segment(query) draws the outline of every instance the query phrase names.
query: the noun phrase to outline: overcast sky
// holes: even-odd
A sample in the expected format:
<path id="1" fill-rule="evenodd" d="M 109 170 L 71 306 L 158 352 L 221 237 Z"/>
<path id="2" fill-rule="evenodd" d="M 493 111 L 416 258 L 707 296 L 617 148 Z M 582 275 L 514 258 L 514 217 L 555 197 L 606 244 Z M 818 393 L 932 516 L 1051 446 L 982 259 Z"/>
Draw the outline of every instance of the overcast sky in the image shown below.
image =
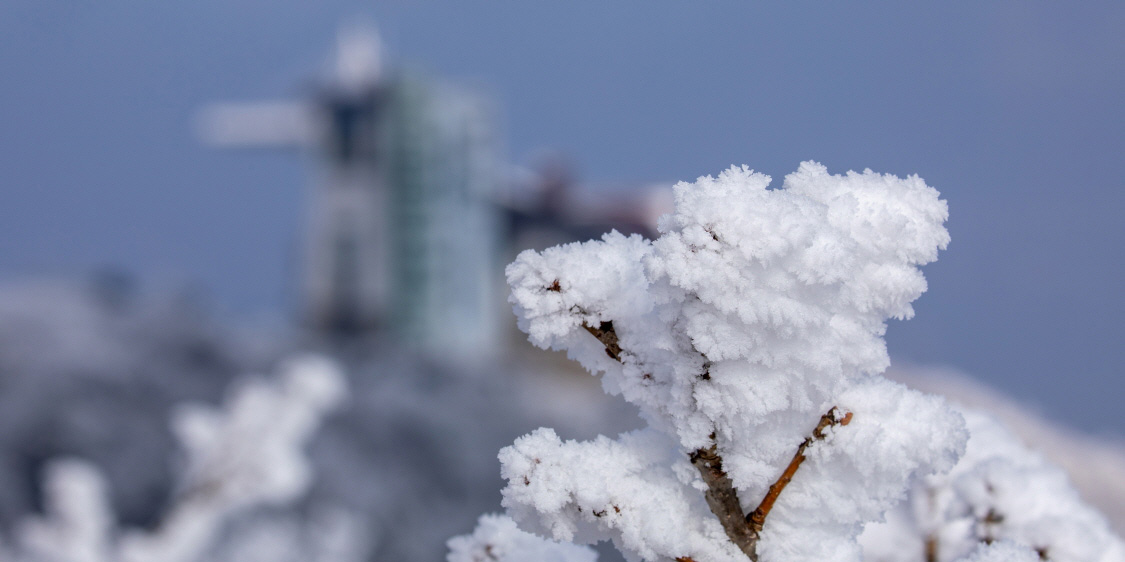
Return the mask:
<path id="1" fill-rule="evenodd" d="M 191 116 L 205 103 L 297 96 L 331 50 L 337 25 L 358 14 L 378 24 L 394 57 L 445 78 L 469 82 L 492 93 L 502 113 L 508 152 L 519 163 L 546 146 L 570 153 L 584 179 L 599 181 L 689 180 L 743 163 L 780 179 L 804 159 L 818 159 L 835 172 L 866 168 L 903 175 L 917 172 L 950 202 L 952 245 L 926 272 L 931 289 L 918 303 L 916 319 L 891 324 L 887 341 L 896 360 L 955 366 L 1084 429 L 1125 436 L 1119 405 L 1125 393 L 1125 296 L 1121 291 L 1125 262 L 1125 184 L 1121 171 L 1125 148 L 1125 3 L 1044 3 L 778 3 L 765 10 L 747 2 L 464 2 L 361 2 L 275 0 L 183 2 L 11 0 L 0 3 L 0 279 L 77 274 L 102 265 L 122 265 L 147 279 L 198 282 L 222 309 L 246 316 L 284 309 L 289 296 L 307 169 L 295 153 L 221 153 L 199 146 L 191 132 Z"/>

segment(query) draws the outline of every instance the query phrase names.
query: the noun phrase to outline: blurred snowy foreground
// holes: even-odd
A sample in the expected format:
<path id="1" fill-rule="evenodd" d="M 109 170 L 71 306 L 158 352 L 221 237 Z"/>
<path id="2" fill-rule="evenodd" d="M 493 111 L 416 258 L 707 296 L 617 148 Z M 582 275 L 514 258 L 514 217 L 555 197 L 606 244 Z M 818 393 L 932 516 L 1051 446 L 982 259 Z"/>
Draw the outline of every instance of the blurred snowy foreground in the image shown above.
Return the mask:
<path id="1" fill-rule="evenodd" d="M 636 427 L 636 412 L 603 396 L 594 379 L 547 364 L 533 367 L 515 359 L 479 367 L 451 366 L 386 344 L 331 359 L 291 351 L 303 347 L 280 335 L 232 329 L 209 318 L 193 301 L 178 295 L 147 294 L 114 276 L 87 283 L 39 282 L 0 287 L 0 562 L 162 560 L 303 562 L 307 561 L 432 560 L 444 557 L 446 539 L 471 527 L 479 512 L 497 509 L 501 483 L 495 452 L 516 437 L 546 424 L 582 437 Z"/>
<path id="2" fill-rule="evenodd" d="M 139 295 L 120 282 L 32 284 L 0 288 L 0 560 L 17 562 L 345 562 L 401 560 L 593 562 L 599 555 L 585 544 L 608 541 L 629 560 L 713 562 L 736 561 L 1003 562 L 1041 560 L 1122 562 L 1125 550 L 1110 528 L 1125 529 L 1125 446 L 1056 428 L 1027 409 L 950 372 L 912 367 L 891 369 L 882 336 L 887 318 L 912 316 L 911 302 L 926 289 L 918 266 L 934 260 L 947 241 L 945 203 L 919 179 L 855 173 L 840 176 L 807 162 L 778 189 L 768 189 L 769 178 L 742 168 L 677 186 L 677 205 L 655 241 L 612 233 L 597 241 L 522 254 L 507 271 L 520 326 L 537 346 L 562 349 L 601 379 L 575 374 L 552 363 L 512 359 L 484 367 L 453 366 L 388 345 L 327 356 L 296 352 L 301 344 L 221 326 L 183 299 Z"/>

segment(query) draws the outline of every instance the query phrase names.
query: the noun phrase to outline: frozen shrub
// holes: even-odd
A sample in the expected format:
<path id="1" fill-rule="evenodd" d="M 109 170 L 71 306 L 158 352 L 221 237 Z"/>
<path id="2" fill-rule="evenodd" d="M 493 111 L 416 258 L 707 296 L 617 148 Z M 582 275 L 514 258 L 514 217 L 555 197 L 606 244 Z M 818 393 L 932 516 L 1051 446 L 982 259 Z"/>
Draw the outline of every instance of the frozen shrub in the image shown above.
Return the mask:
<path id="1" fill-rule="evenodd" d="M 596 562 L 596 553 L 587 547 L 547 540 L 520 530 L 509 517 L 498 515 L 484 515 L 479 518 L 477 529 L 470 535 L 454 537 L 447 542 L 450 550 L 448 562 L 484 562 L 488 561 L 507 562 Z"/>
<path id="2" fill-rule="evenodd" d="M 871 562 L 923 562 L 954 561 L 972 552 L 981 544 L 1009 542 L 1021 545 L 1035 554 L 1035 560 L 1046 559 L 1055 562 L 1113 562 L 1125 560 L 1125 546 L 1113 535 L 1104 517 L 1084 503 L 1070 483 L 1065 473 L 1022 445 L 1016 437 L 985 414 L 963 409 L 971 434 L 966 453 L 949 473 L 925 478 L 913 486 L 906 500 L 889 515 L 886 523 L 871 526 L 860 539 Z M 980 560 L 995 559 L 978 554 Z"/>
<path id="3" fill-rule="evenodd" d="M 676 211 L 662 219 L 658 240 L 609 233 L 600 240 L 523 253 L 506 270 L 519 327 L 540 347 L 560 349 L 602 378 L 604 389 L 638 406 L 650 427 L 612 439 L 602 437 L 590 442 L 563 441 L 549 428 L 532 432 L 501 451 L 504 507 L 522 529 L 554 539 L 582 543 L 610 540 L 630 560 L 797 562 L 861 560 L 863 553 L 857 538 L 868 523 L 881 521 L 918 479 L 950 470 L 963 452 L 968 435 L 962 416 L 939 398 L 914 391 L 881 377 L 889 362 L 883 338 L 888 318 L 911 318 L 911 303 L 927 289 L 919 266 L 933 261 L 948 242 L 946 203 L 918 177 L 899 178 L 870 172 L 831 175 L 822 165 L 806 161 L 775 190 L 767 176 L 739 167 L 675 186 Z M 998 544 L 973 553 L 974 560 L 1019 561 L 1032 549 Z"/>
<path id="4" fill-rule="evenodd" d="M 252 379 L 237 388 L 223 410 L 193 405 L 182 408 L 174 424 L 187 452 L 187 465 L 179 491 L 155 530 L 120 529 L 108 501 L 107 486 L 100 472 L 88 462 L 72 459 L 49 463 L 45 480 L 45 515 L 23 521 L 16 530 L 19 551 L 8 556 L 22 562 L 196 562 L 208 560 L 220 541 L 221 529 L 236 517 L 258 507 L 287 505 L 299 498 L 310 486 L 310 466 L 303 449 L 326 414 L 342 400 L 346 381 L 332 361 L 314 356 L 302 356 L 286 361 L 277 380 Z M 264 544 L 259 535 L 246 534 L 240 544 L 223 544 L 219 550 L 235 553 L 246 551 L 247 541 L 253 541 L 255 553 Z M 319 534 L 325 536 L 350 525 L 336 516 Z M 325 562 L 342 562 L 349 559 L 340 557 Z M 325 543 L 323 548 L 341 549 Z M 247 559 L 242 554 L 230 559 Z"/>
<path id="5" fill-rule="evenodd" d="M 965 562 L 1042 562 L 1040 556 L 1031 548 L 1008 541 L 1003 542 L 978 545 L 973 554 L 963 560 Z"/>

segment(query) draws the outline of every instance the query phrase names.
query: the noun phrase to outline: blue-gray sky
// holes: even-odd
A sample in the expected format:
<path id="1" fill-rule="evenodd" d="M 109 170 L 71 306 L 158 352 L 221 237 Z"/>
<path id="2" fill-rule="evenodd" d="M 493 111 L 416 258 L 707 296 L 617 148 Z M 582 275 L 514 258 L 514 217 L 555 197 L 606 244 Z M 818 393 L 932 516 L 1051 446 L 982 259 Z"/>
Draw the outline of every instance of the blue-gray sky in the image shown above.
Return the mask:
<path id="1" fill-rule="evenodd" d="M 892 323 L 887 337 L 894 358 L 958 367 L 1085 429 L 1125 436 L 1119 403 L 1125 394 L 1125 297 L 1120 289 L 1125 268 L 1125 182 L 1120 171 L 1125 149 L 1125 4 L 1118 2 L 895 3 L 605 2 L 375 2 L 270 0 L 182 2 L 13 0 L 0 4 L 0 279 L 76 273 L 115 263 L 152 278 L 194 280 L 207 287 L 221 307 L 244 314 L 281 309 L 287 301 L 307 170 L 294 154 L 216 152 L 200 146 L 191 134 L 191 116 L 208 101 L 290 97 L 329 54 L 337 25 L 358 14 L 378 24 L 393 55 L 444 77 L 469 81 L 492 91 L 502 112 L 509 153 L 518 162 L 544 146 L 568 151 L 585 179 L 611 181 L 686 180 L 744 162 L 779 179 L 805 159 L 817 159 L 838 173 L 853 168 L 922 176 L 950 201 L 952 245 L 926 272 L 932 289 L 919 301 L 915 320 Z"/>

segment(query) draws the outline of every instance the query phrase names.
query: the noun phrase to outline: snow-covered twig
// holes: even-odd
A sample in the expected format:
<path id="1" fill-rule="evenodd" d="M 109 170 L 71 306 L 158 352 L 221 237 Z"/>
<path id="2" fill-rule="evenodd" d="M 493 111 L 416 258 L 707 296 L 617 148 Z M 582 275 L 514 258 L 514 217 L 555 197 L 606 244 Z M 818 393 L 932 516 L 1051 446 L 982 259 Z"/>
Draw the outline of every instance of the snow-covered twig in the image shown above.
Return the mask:
<path id="1" fill-rule="evenodd" d="M 237 390 L 222 411 L 196 405 L 184 408 L 174 424 L 189 455 L 182 488 L 155 530 L 118 530 L 107 500 L 107 488 L 97 467 L 80 460 L 56 461 L 48 466 L 46 477 L 47 512 L 45 518 L 26 521 L 17 531 L 22 552 L 18 558 L 30 562 L 199 562 L 215 544 L 221 527 L 235 515 L 259 506 L 282 505 L 298 499 L 310 485 L 311 470 L 303 449 L 325 415 L 342 400 L 346 381 L 333 362 L 316 356 L 302 356 L 284 363 L 279 381 L 251 380 Z"/>
<path id="2" fill-rule="evenodd" d="M 779 478 L 770 486 L 768 491 L 757 507 L 748 515 L 744 514 L 738 494 L 730 478 L 723 469 L 722 458 L 714 444 L 706 448 L 695 449 L 689 456 L 692 465 L 696 467 L 707 489 L 704 495 L 711 512 L 717 517 L 728 537 L 752 561 L 758 561 L 757 546 L 767 517 L 781 493 L 790 482 L 805 459 L 805 451 L 812 444 L 825 438 L 827 428 L 836 425 L 849 425 L 853 414 L 848 412 L 840 416 L 837 408 L 834 407 L 822 416 L 810 436 L 803 441 Z M 583 328 L 602 343 L 608 356 L 616 361 L 621 362 L 622 349 L 611 322 L 602 322 L 597 328 L 583 323 Z M 546 289 L 555 292 L 562 292 L 559 283 L 557 279 Z M 691 557 L 680 557 L 676 560 L 690 561 Z M 705 369 L 703 379 L 710 376 Z"/>
<path id="3" fill-rule="evenodd" d="M 947 243 L 945 203 L 917 177 L 902 179 L 869 172 L 831 175 L 819 164 L 805 163 L 777 190 L 768 189 L 769 178 L 743 167 L 675 186 L 676 211 L 662 220 L 657 241 L 611 233 L 596 241 L 522 253 L 507 271 L 519 325 L 537 346 L 563 349 L 603 380 L 604 389 L 638 406 L 650 429 L 587 443 L 564 442 L 549 430 L 534 431 L 501 452 L 502 475 L 509 480 L 503 503 L 521 527 L 559 539 L 586 542 L 609 539 L 631 559 L 698 559 L 706 562 L 846 559 L 859 553 L 853 538 L 863 522 L 879 518 L 913 478 L 952 466 L 965 438 L 961 420 L 936 397 L 928 397 L 878 377 L 888 364 L 883 336 L 887 319 L 911 316 L 911 302 L 926 289 L 918 266 L 930 262 Z M 847 431 L 829 431 L 829 427 L 846 412 L 856 412 Z M 834 412 L 818 431 L 816 422 Z M 764 498 L 756 507 L 745 500 Z"/>
<path id="4" fill-rule="evenodd" d="M 792 480 L 801 464 L 806 460 L 805 452 L 814 442 L 823 440 L 826 436 L 825 429 L 837 425 L 847 426 L 854 415 L 850 412 L 846 412 L 843 416 L 839 415 L 837 408 L 833 408 L 823 415 L 811 435 L 802 442 L 793 458 L 776 482 L 770 486 L 769 490 L 757 508 L 747 517 L 747 521 L 755 534 L 755 541 L 762 531 L 767 517 L 781 493 Z"/>
<path id="5" fill-rule="evenodd" d="M 1005 451 L 1011 443 L 990 441 L 988 426 L 974 426 L 973 442 L 989 441 L 988 450 L 944 476 L 964 453 L 969 434 L 961 414 L 938 397 L 918 392 L 880 376 L 889 364 L 884 337 L 888 318 L 908 319 L 927 284 L 918 267 L 934 260 L 948 242 L 946 203 L 918 177 L 901 178 L 869 172 L 830 175 L 822 165 L 806 162 L 777 189 L 769 189 L 770 178 L 743 167 L 675 186 L 676 210 L 662 220 L 658 240 L 608 233 L 600 240 L 523 253 L 506 269 L 519 326 L 537 347 L 562 349 L 602 380 L 604 390 L 638 406 L 649 427 L 614 438 L 565 442 L 553 430 L 540 428 L 500 451 L 504 507 L 523 530 L 558 540 L 585 543 L 609 540 L 631 560 L 694 562 L 857 562 L 866 556 L 857 539 L 864 528 L 879 529 L 878 520 L 909 520 L 895 507 L 911 486 L 923 481 L 935 493 L 910 506 L 925 508 L 904 536 L 883 532 L 868 555 L 881 562 L 1024 562 L 1045 555 L 1057 562 L 1122 560 L 1119 544 L 1053 473 Z"/>

